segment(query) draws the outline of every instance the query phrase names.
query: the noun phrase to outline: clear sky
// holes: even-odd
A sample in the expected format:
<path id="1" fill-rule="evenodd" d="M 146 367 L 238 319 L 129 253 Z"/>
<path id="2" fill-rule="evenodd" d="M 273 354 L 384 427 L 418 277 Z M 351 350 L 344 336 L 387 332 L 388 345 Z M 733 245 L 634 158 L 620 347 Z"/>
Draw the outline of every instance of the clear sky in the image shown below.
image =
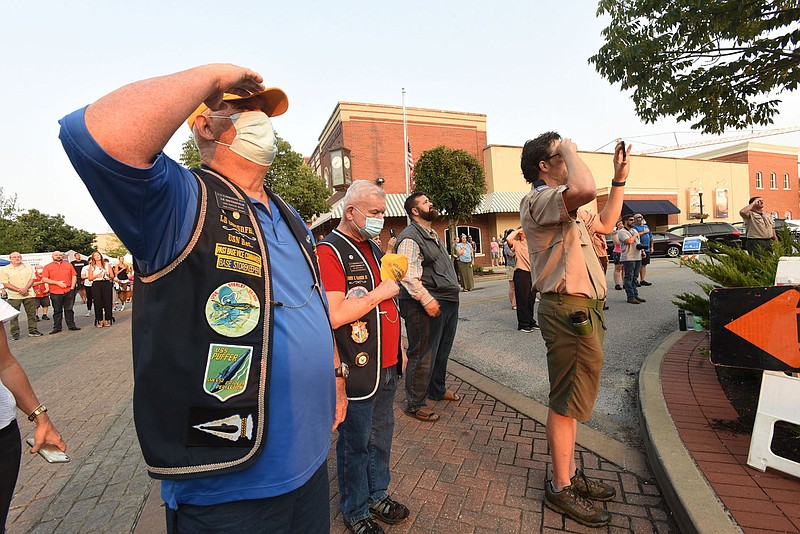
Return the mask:
<path id="1" fill-rule="evenodd" d="M 605 20 L 596 18 L 595 2 L 572 0 L 554 2 L 449 0 L 389 2 L 359 1 L 325 2 L 207 2 L 61 0 L 44 0 L 37 2 L 5 2 L 0 20 L 0 73 L 0 100 L 6 104 L 0 139 L 0 185 L 7 195 L 17 194 L 19 207 L 64 215 L 68 224 L 93 232 L 110 231 L 64 154 L 57 138 L 59 118 L 126 83 L 212 62 L 233 62 L 261 72 L 267 84 L 282 87 L 290 98 L 289 112 L 274 120 L 276 130 L 298 151 L 308 156 L 338 100 L 400 105 L 402 87 L 407 88 L 406 105 L 487 114 L 489 144 L 519 145 L 545 130 L 555 130 L 575 140 L 581 150 L 610 149 L 610 142 L 621 136 L 637 147 L 675 144 L 674 132 L 690 132 L 689 125 L 668 120 L 646 126 L 635 115 L 630 97 L 602 78 L 586 60 L 600 48 Z M 787 95 L 775 128 L 800 125 L 800 94 Z M 165 150 L 175 159 L 190 131 L 182 127 Z M 790 135 L 767 138 L 763 142 L 800 146 L 800 131 Z M 700 139 L 697 133 L 679 133 L 676 138 L 683 143 Z"/>

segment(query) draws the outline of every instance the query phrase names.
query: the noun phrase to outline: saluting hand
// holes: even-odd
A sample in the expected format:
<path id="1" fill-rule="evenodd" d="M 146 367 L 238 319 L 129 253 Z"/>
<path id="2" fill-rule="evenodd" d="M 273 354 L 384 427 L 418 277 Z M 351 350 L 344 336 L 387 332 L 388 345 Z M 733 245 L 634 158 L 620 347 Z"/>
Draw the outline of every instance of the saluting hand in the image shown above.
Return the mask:
<path id="1" fill-rule="evenodd" d="M 203 102 L 212 110 L 218 110 L 223 107 L 223 93 L 235 94 L 242 97 L 247 97 L 262 92 L 265 88 L 263 84 L 263 78 L 256 72 L 246 68 L 231 64 L 219 64 L 208 66 L 214 68 L 217 79 L 217 91 Z"/>

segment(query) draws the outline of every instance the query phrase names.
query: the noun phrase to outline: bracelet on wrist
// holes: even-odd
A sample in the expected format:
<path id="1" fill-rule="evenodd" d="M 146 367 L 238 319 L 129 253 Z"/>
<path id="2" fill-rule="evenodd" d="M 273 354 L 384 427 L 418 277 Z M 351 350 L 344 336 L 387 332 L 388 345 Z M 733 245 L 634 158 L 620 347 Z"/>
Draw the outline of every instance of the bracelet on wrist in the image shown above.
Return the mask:
<path id="1" fill-rule="evenodd" d="M 42 404 L 40 404 L 35 410 L 28 415 L 28 420 L 32 422 L 34 421 L 37 416 L 43 413 L 47 412 L 47 407 Z"/>
<path id="2" fill-rule="evenodd" d="M 626 182 L 620 182 L 612 180 L 611 184 L 613 188 L 614 187 L 624 187 L 626 184 Z"/>

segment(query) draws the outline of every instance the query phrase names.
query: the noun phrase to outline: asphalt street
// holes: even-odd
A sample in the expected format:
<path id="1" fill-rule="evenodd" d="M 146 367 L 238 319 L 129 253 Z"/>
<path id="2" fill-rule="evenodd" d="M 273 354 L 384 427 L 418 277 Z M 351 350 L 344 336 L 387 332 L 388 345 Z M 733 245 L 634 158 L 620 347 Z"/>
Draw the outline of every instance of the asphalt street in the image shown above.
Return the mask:
<path id="1" fill-rule="evenodd" d="M 589 426 L 636 449 L 644 450 L 639 428 L 636 388 L 638 373 L 645 358 L 672 332 L 678 328 L 677 308 L 672 302 L 676 294 L 701 291 L 695 282 L 705 279 L 672 259 L 661 258 L 651 261 L 647 277 L 653 286 L 639 288 L 640 296 L 648 301 L 638 305 L 627 304 L 625 292 L 614 290 L 611 265 L 607 276 L 609 285 L 608 303 L 610 307 L 606 312 L 605 358 L 599 396 Z M 526 333 L 517 331 L 516 312 L 511 309 L 508 299 L 508 282 L 504 280 L 481 281 L 477 276 L 475 291 L 461 293 L 458 330 L 451 358 L 541 403 L 546 405 L 549 388 L 546 365 L 546 349 L 540 332 Z"/>

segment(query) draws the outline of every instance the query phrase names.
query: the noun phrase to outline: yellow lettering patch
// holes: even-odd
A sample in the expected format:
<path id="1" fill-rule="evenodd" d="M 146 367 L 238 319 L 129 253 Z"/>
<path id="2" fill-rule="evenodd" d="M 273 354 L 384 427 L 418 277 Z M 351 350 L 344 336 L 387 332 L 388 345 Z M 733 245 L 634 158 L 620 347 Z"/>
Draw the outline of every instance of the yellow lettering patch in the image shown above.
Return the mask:
<path id="1" fill-rule="evenodd" d="M 238 272 L 254 276 L 260 277 L 262 272 L 262 260 L 260 255 L 242 248 L 226 244 L 217 243 L 215 247 L 215 254 L 217 258 L 216 268 Z"/>

